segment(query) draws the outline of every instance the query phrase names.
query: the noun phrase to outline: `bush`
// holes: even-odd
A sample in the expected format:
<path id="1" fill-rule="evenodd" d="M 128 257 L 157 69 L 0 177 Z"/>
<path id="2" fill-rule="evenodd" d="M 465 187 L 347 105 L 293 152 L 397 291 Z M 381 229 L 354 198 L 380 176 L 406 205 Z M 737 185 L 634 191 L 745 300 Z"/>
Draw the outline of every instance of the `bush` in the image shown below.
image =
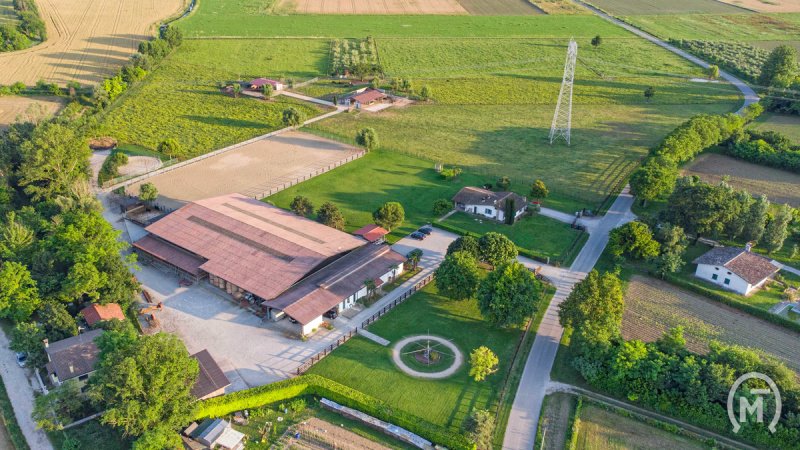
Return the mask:
<path id="1" fill-rule="evenodd" d="M 433 205 L 433 214 L 438 217 L 445 215 L 453 209 L 453 204 L 450 200 L 442 198 L 435 201 Z"/>
<path id="2" fill-rule="evenodd" d="M 98 182 L 101 186 L 105 182 L 120 176 L 118 169 L 128 163 L 128 155 L 119 151 L 113 151 L 106 159 L 103 163 L 98 175 Z"/>

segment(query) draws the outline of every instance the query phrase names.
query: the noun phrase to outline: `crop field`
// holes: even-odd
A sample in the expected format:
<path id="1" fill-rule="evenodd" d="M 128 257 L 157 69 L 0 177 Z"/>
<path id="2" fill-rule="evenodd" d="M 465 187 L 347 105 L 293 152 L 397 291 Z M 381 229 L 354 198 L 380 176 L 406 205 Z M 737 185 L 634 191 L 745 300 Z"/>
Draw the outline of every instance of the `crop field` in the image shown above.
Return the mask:
<path id="1" fill-rule="evenodd" d="M 622 331 L 625 339 L 638 339 L 648 342 L 655 341 L 669 329 L 678 326 L 684 326 L 687 346 L 693 352 L 704 353 L 708 351 L 708 342 L 712 340 L 759 349 L 777 358 L 796 371 L 800 371 L 800 348 L 796 344 L 800 334 L 757 318 L 725 305 L 692 293 L 681 290 L 669 284 L 652 278 L 634 275 L 629 282 L 625 296 L 625 307 Z"/>
<path id="2" fill-rule="evenodd" d="M 498 372 L 481 382 L 476 382 L 468 376 L 469 364 L 464 363 L 454 376 L 440 380 L 428 380 L 412 378 L 399 371 L 391 359 L 391 346 L 387 348 L 361 337 L 355 337 L 311 368 L 310 372 L 329 378 L 387 402 L 391 405 L 438 425 L 458 431 L 473 409 L 492 409 L 496 404 L 501 386 L 512 360 L 515 346 L 520 336 L 519 329 L 499 329 L 491 326 L 482 319 L 475 300 L 454 301 L 437 294 L 434 284 L 430 284 L 411 298 L 391 311 L 387 316 L 371 325 L 368 330 L 394 343 L 408 336 L 431 333 L 450 340 L 466 355 L 475 348 L 484 344 L 496 353 L 500 361 Z"/>
<path id="3" fill-rule="evenodd" d="M 610 14 L 617 16 L 640 15 L 671 14 L 735 14 L 748 12 L 747 10 L 715 0 L 675 0 L 671 1 L 655 0 L 590 0 L 589 3 L 597 7 Z"/>
<path id="4" fill-rule="evenodd" d="M 140 41 L 147 39 L 153 34 L 152 24 L 178 12 L 184 4 L 184 0 L 109 0 L 100 5 L 82 0 L 64 0 L 60 1 L 39 1 L 37 4 L 46 23 L 48 38 L 44 43 L 22 51 L 0 54 L 0 84 L 10 84 L 17 81 L 33 84 L 40 79 L 61 84 L 76 80 L 84 85 L 98 82 L 121 66 L 136 49 Z"/>
<path id="5" fill-rule="evenodd" d="M 12 96 L 0 96 L 0 130 L 3 130 L 18 119 L 39 119 L 53 115 L 61 109 L 64 105 L 63 99 L 52 97 L 43 97 L 39 98 Z"/>
<path id="6" fill-rule="evenodd" d="M 800 0 L 720 0 L 722 2 L 760 12 L 765 13 L 779 13 L 800 12 Z"/>
<path id="7" fill-rule="evenodd" d="M 641 421 L 620 415 L 590 403 L 585 402 L 580 413 L 580 422 L 577 432 L 577 440 L 575 448 L 580 450 L 609 449 L 641 449 L 654 448 L 667 449 L 698 450 L 708 448 L 703 443 L 692 439 L 659 429 Z"/>
<path id="8" fill-rule="evenodd" d="M 539 14 L 543 13 L 528 0 L 458 0 L 462 7 L 469 13 L 475 15 L 527 15 Z"/>
<path id="9" fill-rule="evenodd" d="M 0 0 L 0 26 L 5 25 L 15 25 L 18 21 L 18 17 L 13 7 L 13 0 Z"/>
<path id="10" fill-rule="evenodd" d="M 199 155 L 282 128 L 281 115 L 284 109 L 290 106 L 300 110 L 308 119 L 321 111 L 315 106 L 283 97 L 278 97 L 267 102 L 247 97 L 234 98 L 221 93 L 218 84 L 237 79 L 250 79 L 262 76 L 299 79 L 312 77 L 327 69 L 327 42 L 313 40 L 279 40 L 262 47 L 255 45 L 263 42 L 232 40 L 208 41 L 187 41 L 142 83 L 127 92 L 122 100 L 102 118 L 94 134 L 100 136 L 113 136 L 123 143 L 135 144 L 155 150 L 159 143 L 168 138 L 176 139 L 188 157 Z"/>
<path id="11" fill-rule="evenodd" d="M 785 135 L 791 139 L 795 145 L 800 145 L 800 117 L 796 116 L 767 113 L 763 113 L 750 127 L 751 128 L 763 131 L 773 131 L 781 133 Z"/>
<path id="12" fill-rule="evenodd" d="M 706 182 L 717 184 L 722 181 L 724 177 L 729 177 L 728 181 L 734 188 L 743 189 L 755 195 L 765 194 L 774 203 L 787 203 L 795 207 L 800 206 L 800 175 L 791 172 L 747 162 L 729 156 L 709 153 L 700 156 L 684 169 L 684 175 L 696 175 Z"/>
<path id="13" fill-rule="evenodd" d="M 591 14 L 591 12 L 585 8 L 570 0 L 528 0 L 546 14 L 553 15 Z"/>
<path id="14" fill-rule="evenodd" d="M 399 15 L 414 14 L 467 14 L 466 10 L 461 6 L 457 0 L 429 0 L 425 1 L 415 0 L 389 0 L 381 2 L 375 2 L 360 0 L 280 0 L 276 7 L 282 11 L 290 11 L 303 14 L 363 14 L 367 15 L 380 14 L 395 14 Z"/>
<path id="15" fill-rule="evenodd" d="M 800 13 L 787 13 L 785 14 L 744 14 L 720 15 L 702 14 L 660 15 L 626 16 L 625 20 L 663 39 L 694 39 L 701 40 L 749 42 L 756 46 L 759 41 L 780 41 L 790 43 L 800 41 Z"/>
<path id="16" fill-rule="evenodd" d="M 287 132 L 248 144 L 238 148 L 144 180 L 156 185 L 161 201 L 187 202 L 232 193 L 239 193 L 253 197 L 301 177 L 307 176 L 337 163 L 358 152 L 358 149 L 312 135 L 296 132 Z M 140 182 L 127 187 L 127 191 L 133 195 L 138 195 Z"/>

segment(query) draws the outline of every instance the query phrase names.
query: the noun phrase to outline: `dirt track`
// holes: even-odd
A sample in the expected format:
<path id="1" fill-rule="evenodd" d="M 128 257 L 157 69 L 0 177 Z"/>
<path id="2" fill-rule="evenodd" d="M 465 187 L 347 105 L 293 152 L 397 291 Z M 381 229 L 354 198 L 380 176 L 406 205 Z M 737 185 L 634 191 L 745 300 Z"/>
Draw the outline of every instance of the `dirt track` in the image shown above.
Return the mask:
<path id="1" fill-rule="evenodd" d="M 183 0 L 38 0 L 37 4 L 46 23 L 48 38 L 43 44 L 21 51 L 0 54 L 0 84 L 10 84 L 19 80 L 30 85 L 41 79 L 63 85 L 70 81 L 77 81 L 84 85 L 96 83 L 122 65 L 136 49 L 139 42 L 153 34 L 151 27 L 154 23 L 179 11 L 183 5 Z"/>
<path id="2" fill-rule="evenodd" d="M 37 98 L 11 96 L 7 97 L 0 97 L 0 131 L 17 120 L 17 118 L 27 118 L 34 119 L 52 115 L 63 107 L 63 101 L 56 98 Z"/>

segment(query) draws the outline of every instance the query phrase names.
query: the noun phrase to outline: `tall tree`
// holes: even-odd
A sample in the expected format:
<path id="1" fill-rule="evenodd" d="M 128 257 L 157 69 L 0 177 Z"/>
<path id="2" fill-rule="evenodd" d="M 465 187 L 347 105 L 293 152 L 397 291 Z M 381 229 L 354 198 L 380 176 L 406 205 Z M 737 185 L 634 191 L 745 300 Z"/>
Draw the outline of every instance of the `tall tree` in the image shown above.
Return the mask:
<path id="1" fill-rule="evenodd" d="M 495 427 L 495 414 L 491 411 L 480 409 L 475 409 L 471 415 L 467 424 L 467 428 L 471 440 L 475 445 L 477 450 L 491 450 L 493 447 L 493 434 Z"/>
<path id="2" fill-rule="evenodd" d="M 317 211 L 317 220 L 321 223 L 325 225 L 339 230 L 343 230 L 345 225 L 345 218 L 337 206 L 330 202 L 325 202 Z"/>
<path id="3" fill-rule="evenodd" d="M 44 327 L 34 322 L 22 322 L 15 325 L 11 333 L 9 348 L 17 352 L 22 352 L 27 354 L 26 366 L 37 368 L 41 367 L 48 362 L 45 352 L 43 342 L 46 337 Z"/>
<path id="4" fill-rule="evenodd" d="M 158 152 L 168 156 L 172 158 L 178 158 L 183 156 L 184 152 L 177 140 L 172 138 L 169 138 L 159 143 L 157 148 Z"/>
<path id="5" fill-rule="evenodd" d="M 36 128 L 30 140 L 23 143 L 21 147 L 22 155 L 22 160 L 18 169 L 19 183 L 24 188 L 24 192 L 35 202 L 68 194 L 70 187 L 78 180 L 88 178 L 88 162 L 90 155 L 90 150 L 84 141 L 69 127 L 54 123 L 45 123 Z"/>
<path id="6" fill-rule="evenodd" d="M 549 196 L 549 190 L 544 182 L 540 179 L 536 179 L 531 186 L 530 193 L 531 197 L 536 199 L 538 202 L 545 198 Z"/>
<path id="7" fill-rule="evenodd" d="M 398 202 L 386 202 L 379 208 L 373 212 L 373 218 L 376 224 L 390 231 L 397 228 L 404 222 L 405 214 L 403 206 Z"/>
<path id="8" fill-rule="evenodd" d="M 787 88 L 794 82 L 797 75 L 797 52 L 795 48 L 789 45 L 782 45 L 773 49 L 764 63 L 762 67 L 758 83 L 765 87 Z"/>
<path id="9" fill-rule="evenodd" d="M 307 197 L 303 196 L 296 196 L 293 200 L 290 206 L 291 209 L 294 213 L 303 217 L 307 217 L 313 213 L 313 205 L 311 201 Z"/>
<path id="10" fill-rule="evenodd" d="M 473 297 L 477 290 L 480 280 L 480 272 L 478 268 L 477 261 L 474 256 L 466 252 L 459 251 L 454 253 L 448 254 L 435 272 L 435 282 L 439 293 L 453 299 L 461 300 Z"/>
<path id="11" fill-rule="evenodd" d="M 709 79 L 711 80 L 715 80 L 719 77 L 720 73 L 719 67 L 716 65 L 710 65 L 706 70 L 706 74 Z"/>
<path id="12" fill-rule="evenodd" d="M 636 259 L 651 259 L 657 257 L 660 251 L 660 244 L 654 239 L 650 227 L 641 222 L 634 221 L 626 224 L 611 231 L 609 239 L 609 247 L 611 252 L 616 256 L 621 256 L 626 255 Z"/>
<path id="13" fill-rule="evenodd" d="M 480 245 L 478 239 L 470 235 L 461 236 L 449 244 L 447 251 L 447 255 L 457 252 L 464 252 L 469 254 L 476 259 L 480 259 Z"/>
<path id="14" fill-rule="evenodd" d="M 497 180 L 496 184 L 497 188 L 503 191 L 508 191 L 510 187 L 511 183 L 510 177 L 506 176 L 502 176 Z"/>
<path id="15" fill-rule="evenodd" d="M 77 419 L 81 418 L 80 413 L 84 406 L 81 400 L 82 396 L 77 380 L 73 379 L 66 382 L 55 389 L 51 390 L 48 394 L 36 397 L 32 416 L 38 427 L 47 431 L 54 431 L 63 429 L 63 426 L 72 422 Z"/>
<path id="16" fill-rule="evenodd" d="M 176 430 L 191 421 L 195 400 L 190 391 L 198 376 L 197 361 L 190 357 L 184 345 L 177 336 L 165 333 L 120 339 L 117 332 L 107 332 L 98 337 L 98 341 L 118 340 L 113 346 L 106 342 L 98 342 L 101 352 L 95 376 L 90 379 L 89 397 L 100 407 L 105 410 L 101 417 L 101 422 L 118 428 L 126 435 L 140 436 L 151 430 L 157 429 Z"/>
<path id="17" fill-rule="evenodd" d="M 141 185 L 139 189 L 139 199 L 144 202 L 152 202 L 158 199 L 159 194 L 156 186 L 152 182 L 148 182 Z"/>
<path id="18" fill-rule="evenodd" d="M 620 331 L 624 306 L 624 292 L 621 281 L 618 276 L 612 273 L 601 274 L 593 269 L 582 282 L 577 283 L 567 298 L 559 307 L 559 316 L 562 326 L 572 328 L 581 331 L 581 335 L 587 338 L 589 342 L 609 346 L 612 340 L 620 336 Z"/>
<path id="19" fill-rule="evenodd" d="M 517 326 L 522 324 L 537 311 L 537 303 L 541 294 L 541 286 L 533 273 L 520 263 L 515 261 L 499 267 L 482 280 L 478 290 L 478 304 L 482 314 L 493 325 L 501 327 Z"/>
<path id="20" fill-rule="evenodd" d="M 512 261 L 518 256 L 518 251 L 514 243 L 505 235 L 495 232 L 488 232 L 481 237 L 478 242 L 481 260 L 495 267 Z"/>
<path id="21" fill-rule="evenodd" d="M 476 381 L 483 381 L 488 376 L 496 372 L 499 362 L 497 355 L 492 350 L 485 346 L 481 346 L 473 350 L 470 354 L 470 367 L 469 376 L 473 378 Z"/>
<path id="22" fill-rule="evenodd" d="M 79 331 L 76 321 L 69 313 L 63 304 L 52 301 L 46 301 L 39 314 L 41 321 L 44 326 L 45 333 L 50 342 L 54 342 L 78 335 Z"/>
<path id="23" fill-rule="evenodd" d="M 770 202 L 765 195 L 761 195 L 751 204 L 749 209 L 745 214 L 744 225 L 740 236 L 747 241 L 760 241 L 764 233 L 768 214 L 770 206 Z"/>
<path id="24" fill-rule="evenodd" d="M 17 322 L 27 320 L 39 306 L 41 302 L 39 296 L 35 281 L 32 279 L 27 267 L 19 263 L 7 261 L 7 262 L 0 264 L 0 317 L 9 318 Z"/>
<path id="25" fill-rule="evenodd" d="M 781 205 L 772 220 L 766 225 L 763 237 L 763 245 L 768 252 L 772 253 L 781 249 L 789 235 L 788 227 L 793 218 L 792 213 L 792 208 L 788 205 Z"/>
<path id="26" fill-rule="evenodd" d="M 368 127 L 362 129 L 357 132 L 356 137 L 356 143 L 364 148 L 368 151 L 374 150 L 378 147 L 379 143 L 377 132 L 372 128 Z"/>
<path id="27" fill-rule="evenodd" d="M 675 162 L 667 158 L 662 157 L 651 158 L 633 173 L 630 180 L 631 189 L 644 205 L 648 201 L 652 201 L 667 196 L 674 190 L 679 171 Z"/>
<path id="28" fill-rule="evenodd" d="M 643 92 L 643 94 L 645 98 L 648 102 L 655 96 L 656 91 L 654 86 L 648 86 Z"/>
<path id="29" fill-rule="evenodd" d="M 302 114 L 297 109 L 293 107 L 289 107 L 283 111 L 282 115 L 282 119 L 284 126 L 289 127 L 295 127 L 300 125 L 304 121 Z"/>
<path id="30" fill-rule="evenodd" d="M 596 35 L 596 36 L 592 38 L 591 43 L 592 46 L 596 48 L 600 46 L 602 43 L 602 38 L 600 35 Z"/>

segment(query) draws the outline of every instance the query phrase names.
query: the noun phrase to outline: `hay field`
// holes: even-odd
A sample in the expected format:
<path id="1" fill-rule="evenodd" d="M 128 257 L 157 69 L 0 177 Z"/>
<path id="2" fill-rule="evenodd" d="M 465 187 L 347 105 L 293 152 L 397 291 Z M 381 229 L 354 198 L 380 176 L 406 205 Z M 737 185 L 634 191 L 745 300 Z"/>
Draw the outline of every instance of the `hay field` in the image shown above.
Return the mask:
<path id="1" fill-rule="evenodd" d="M 714 154 L 704 154 L 697 158 L 682 171 L 687 175 L 696 175 L 704 181 L 715 184 L 721 182 L 724 176 L 730 176 L 729 182 L 734 188 L 746 190 L 755 195 L 765 194 L 774 203 L 787 203 L 795 207 L 800 206 L 800 175 L 777 169 L 747 162 L 726 155 Z"/>
<path id="2" fill-rule="evenodd" d="M 181 10 L 184 0 L 39 0 L 37 4 L 46 23 L 48 38 L 44 43 L 22 51 L 0 54 L 0 84 L 10 84 L 17 81 L 33 84 L 40 79 L 61 84 L 74 80 L 83 84 L 94 84 L 115 71 L 134 52 L 141 41 L 152 35 L 152 24 Z"/>
<path id="3" fill-rule="evenodd" d="M 0 97 L 0 130 L 5 129 L 19 118 L 24 119 L 37 119 L 51 116 L 60 110 L 64 105 L 64 101 L 58 98 L 46 97 L 37 98 L 27 97 L 9 96 L 7 97 Z"/>
<path id="4" fill-rule="evenodd" d="M 131 185 L 125 189 L 135 196 L 139 190 L 139 185 L 148 182 L 155 184 L 160 194 L 159 202 L 172 207 L 181 202 L 192 201 L 232 193 L 263 197 L 262 193 L 343 160 L 360 151 L 356 148 L 301 132 L 288 132 L 243 146 L 237 149 L 190 164 Z"/>
<path id="5" fill-rule="evenodd" d="M 800 338 L 800 334 L 770 323 L 704 297 L 678 289 L 672 285 L 652 278 L 637 275 L 631 278 L 625 296 L 625 307 L 622 329 L 623 336 L 627 339 L 638 339 L 648 342 L 655 341 L 669 329 L 678 326 L 684 326 L 687 346 L 693 352 L 704 353 L 708 351 L 708 342 L 714 340 L 759 349 L 777 358 L 796 371 L 800 371 L 800 346 L 795 345 Z"/>
<path id="6" fill-rule="evenodd" d="M 800 0 L 718 0 L 720 1 L 729 4 L 745 8 L 759 12 L 768 13 L 779 13 L 800 12 Z"/>
<path id="7" fill-rule="evenodd" d="M 297 13 L 308 14 L 395 14 L 399 15 L 416 14 L 467 14 L 466 10 L 461 6 L 457 0 L 389 0 L 378 2 L 367 0 L 281 0 L 276 7 L 279 10 L 293 10 Z"/>

